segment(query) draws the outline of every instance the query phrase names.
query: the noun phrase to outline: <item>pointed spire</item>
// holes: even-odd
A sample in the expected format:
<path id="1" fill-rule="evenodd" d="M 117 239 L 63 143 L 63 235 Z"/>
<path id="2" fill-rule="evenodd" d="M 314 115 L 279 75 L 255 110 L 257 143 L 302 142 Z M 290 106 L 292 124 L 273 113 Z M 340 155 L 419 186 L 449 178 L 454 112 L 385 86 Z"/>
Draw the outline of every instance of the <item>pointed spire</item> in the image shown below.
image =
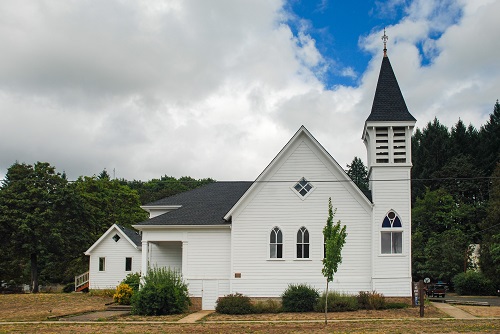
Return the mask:
<path id="1" fill-rule="evenodd" d="M 371 112 L 366 121 L 407 121 L 416 122 L 415 118 L 409 112 L 399 86 L 387 54 L 386 43 L 388 38 L 384 27 L 384 34 L 382 37 L 384 44 L 384 55 L 378 80 Z"/>

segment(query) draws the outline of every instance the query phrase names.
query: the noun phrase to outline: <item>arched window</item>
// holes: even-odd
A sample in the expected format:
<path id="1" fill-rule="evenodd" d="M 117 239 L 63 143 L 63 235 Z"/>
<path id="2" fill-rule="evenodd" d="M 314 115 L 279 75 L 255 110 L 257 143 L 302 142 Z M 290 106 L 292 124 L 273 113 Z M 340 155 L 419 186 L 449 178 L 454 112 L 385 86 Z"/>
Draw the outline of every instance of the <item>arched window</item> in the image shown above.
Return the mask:
<path id="1" fill-rule="evenodd" d="M 297 258 L 309 258 L 309 234 L 308 230 L 304 227 L 302 227 L 298 230 L 297 235 Z"/>
<path id="2" fill-rule="evenodd" d="M 275 227 L 271 230 L 270 235 L 270 258 L 282 258 L 283 256 L 283 238 L 282 231 L 277 227 Z"/>
<path id="3" fill-rule="evenodd" d="M 381 254 L 402 254 L 402 225 L 400 217 L 391 209 L 387 214 L 383 220 L 382 224 L 381 241 Z"/>

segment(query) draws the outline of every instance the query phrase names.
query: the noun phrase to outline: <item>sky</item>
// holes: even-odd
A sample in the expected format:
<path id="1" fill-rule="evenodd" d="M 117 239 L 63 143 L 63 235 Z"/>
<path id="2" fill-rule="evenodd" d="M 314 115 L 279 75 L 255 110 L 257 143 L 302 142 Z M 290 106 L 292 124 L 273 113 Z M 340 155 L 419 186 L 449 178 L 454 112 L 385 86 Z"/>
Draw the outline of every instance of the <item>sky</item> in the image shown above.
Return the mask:
<path id="1" fill-rule="evenodd" d="M 500 0 L 393 0 L 381 1 L 299 0 L 170 0 L 164 1 L 96 0 L 38 1 L 0 1 L 0 180 L 14 162 L 48 162 L 73 180 L 81 176 L 97 175 L 104 169 L 117 178 L 147 180 L 164 176 L 203 178 L 210 177 L 220 181 L 254 180 L 303 124 L 344 169 L 357 156 L 366 162 L 366 150 L 361 139 L 364 122 L 370 112 L 383 53 L 382 34 L 386 28 L 388 55 L 409 109 L 421 129 L 435 117 L 449 128 L 461 120 L 478 128 L 486 122 L 500 93 L 500 44 L 496 35 L 500 32 Z"/>

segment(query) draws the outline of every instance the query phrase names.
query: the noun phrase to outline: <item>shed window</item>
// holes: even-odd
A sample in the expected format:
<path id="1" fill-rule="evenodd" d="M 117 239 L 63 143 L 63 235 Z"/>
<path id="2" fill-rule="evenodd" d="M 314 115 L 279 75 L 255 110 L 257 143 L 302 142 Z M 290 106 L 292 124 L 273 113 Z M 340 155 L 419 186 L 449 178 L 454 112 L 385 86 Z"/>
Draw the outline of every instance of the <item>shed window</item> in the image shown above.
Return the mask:
<path id="1" fill-rule="evenodd" d="M 270 235 L 270 258 L 282 258 L 283 256 L 283 237 L 282 232 L 278 227 L 274 227 L 271 232 Z"/>
<path id="2" fill-rule="evenodd" d="M 298 230 L 297 235 L 297 258 L 309 258 L 309 234 L 308 230 L 304 227 L 302 227 Z"/>
<path id="3" fill-rule="evenodd" d="M 126 257 L 125 262 L 125 271 L 131 271 L 132 269 L 132 258 L 130 257 Z"/>
<path id="4" fill-rule="evenodd" d="M 105 271 L 105 257 L 99 257 L 99 271 Z"/>
<path id="5" fill-rule="evenodd" d="M 381 254 L 402 254 L 402 225 L 400 217 L 391 209 L 384 218 L 382 223 L 381 242 Z"/>
<path id="6" fill-rule="evenodd" d="M 113 239 L 116 243 L 117 242 L 120 240 L 120 236 L 117 234 L 116 233 L 113 237 Z"/>

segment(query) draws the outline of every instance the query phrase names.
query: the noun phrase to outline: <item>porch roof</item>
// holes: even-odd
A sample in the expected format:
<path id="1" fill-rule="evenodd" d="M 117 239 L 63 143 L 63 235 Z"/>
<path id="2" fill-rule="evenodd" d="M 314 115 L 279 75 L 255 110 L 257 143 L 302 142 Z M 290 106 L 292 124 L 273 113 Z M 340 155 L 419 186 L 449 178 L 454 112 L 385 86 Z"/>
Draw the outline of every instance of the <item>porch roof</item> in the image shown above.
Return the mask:
<path id="1" fill-rule="evenodd" d="M 147 205 L 150 206 L 182 205 L 177 209 L 136 224 L 137 226 L 158 225 L 212 225 L 231 224 L 223 219 L 225 215 L 248 189 L 253 182 L 249 181 L 235 181 L 229 182 L 214 182 L 198 188 L 159 200 Z"/>

